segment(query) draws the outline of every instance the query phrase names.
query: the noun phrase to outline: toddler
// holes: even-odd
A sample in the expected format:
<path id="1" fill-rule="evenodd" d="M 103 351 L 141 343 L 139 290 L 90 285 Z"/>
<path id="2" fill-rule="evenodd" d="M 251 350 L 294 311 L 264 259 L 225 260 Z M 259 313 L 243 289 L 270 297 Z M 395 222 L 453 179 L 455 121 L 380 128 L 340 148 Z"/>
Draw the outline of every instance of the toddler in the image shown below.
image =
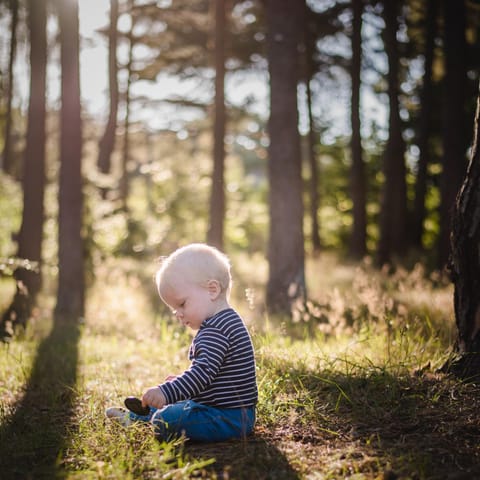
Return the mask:
<path id="1" fill-rule="evenodd" d="M 127 426 L 134 421 L 144 421 L 153 423 L 157 439 L 168 440 L 183 435 L 192 441 L 221 441 L 234 438 L 243 438 L 253 431 L 257 398 L 257 390 L 254 351 L 249 333 L 241 317 L 229 304 L 231 281 L 230 264 L 228 258 L 215 248 L 204 244 L 191 244 L 177 250 L 164 260 L 156 276 L 157 289 L 162 301 L 169 306 L 181 324 L 197 331 L 189 350 L 190 367 L 180 375 L 169 375 L 162 384 L 146 389 L 141 399 L 142 405 L 149 408 L 149 414 L 139 415 L 117 407 L 108 408 L 105 415 Z"/>

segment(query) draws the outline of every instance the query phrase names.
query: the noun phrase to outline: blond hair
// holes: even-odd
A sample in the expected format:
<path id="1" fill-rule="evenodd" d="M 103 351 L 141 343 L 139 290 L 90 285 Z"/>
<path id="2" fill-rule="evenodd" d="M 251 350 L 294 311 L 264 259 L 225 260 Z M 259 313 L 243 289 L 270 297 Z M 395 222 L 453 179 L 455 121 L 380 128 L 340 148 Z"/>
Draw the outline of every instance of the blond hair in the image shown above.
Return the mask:
<path id="1" fill-rule="evenodd" d="M 230 262 L 227 256 L 214 247 L 200 243 L 193 243 L 175 250 L 173 253 L 163 259 L 160 267 L 156 274 L 156 282 L 158 293 L 170 284 L 173 275 L 185 276 L 188 280 L 205 287 L 210 280 L 216 280 L 219 284 L 222 290 L 228 298 L 231 289 L 232 281 L 230 269 Z"/>

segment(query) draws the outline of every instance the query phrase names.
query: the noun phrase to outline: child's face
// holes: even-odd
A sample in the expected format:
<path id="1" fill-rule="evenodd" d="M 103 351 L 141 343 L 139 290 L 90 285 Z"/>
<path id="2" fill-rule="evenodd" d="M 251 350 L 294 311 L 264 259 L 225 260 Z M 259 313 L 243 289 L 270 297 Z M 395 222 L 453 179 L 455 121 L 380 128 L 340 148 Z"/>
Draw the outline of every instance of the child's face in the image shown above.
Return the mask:
<path id="1" fill-rule="evenodd" d="M 199 285 L 190 281 L 179 278 L 173 278 L 169 285 L 162 289 L 161 294 L 162 299 L 172 310 L 177 318 L 184 326 L 188 326 L 194 330 L 198 330 L 205 319 L 215 314 L 215 307 L 214 300 L 209 292 L 208 288 Z"/>

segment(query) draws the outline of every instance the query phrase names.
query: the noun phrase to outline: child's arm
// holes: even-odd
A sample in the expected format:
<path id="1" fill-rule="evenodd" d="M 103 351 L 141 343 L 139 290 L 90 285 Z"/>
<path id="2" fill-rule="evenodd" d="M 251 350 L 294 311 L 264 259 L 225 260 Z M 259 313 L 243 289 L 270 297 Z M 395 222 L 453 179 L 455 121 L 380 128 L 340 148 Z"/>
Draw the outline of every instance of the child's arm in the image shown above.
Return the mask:
<path id="1" fill-rule="evenodd" d="M 209 328 L 197 334 L 193 358 L 190 367 L 180 375 L 171 380 L 169 379 L 159 386 L 168 404 L 194 397 L 205 390 L 217 376 L 230 346 L 228 339 L 218 330 Z"/>

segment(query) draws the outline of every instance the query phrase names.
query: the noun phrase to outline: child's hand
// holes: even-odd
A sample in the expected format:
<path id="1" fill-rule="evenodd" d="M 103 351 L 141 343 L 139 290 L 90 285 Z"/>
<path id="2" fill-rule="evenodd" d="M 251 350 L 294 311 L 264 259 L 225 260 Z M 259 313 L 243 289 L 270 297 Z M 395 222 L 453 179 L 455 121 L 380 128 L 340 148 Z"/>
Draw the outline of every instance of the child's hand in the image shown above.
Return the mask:
<path id="1" fill-rule="evenodd" d="M 142 398 L 142 406 L 151 406 L 155 408 L 159 409 L 165 406 L 166 400 L 164 395 L 159 387 L 151 387 L 144 392 Z"/>
<path id="2" fill-rule="evenodd" d="M 165 382 L 169 382 L 175 380 L 177 377 L 177 375 L 169 374 L 171 375 L 169 375 L 165 378 Z"/>

